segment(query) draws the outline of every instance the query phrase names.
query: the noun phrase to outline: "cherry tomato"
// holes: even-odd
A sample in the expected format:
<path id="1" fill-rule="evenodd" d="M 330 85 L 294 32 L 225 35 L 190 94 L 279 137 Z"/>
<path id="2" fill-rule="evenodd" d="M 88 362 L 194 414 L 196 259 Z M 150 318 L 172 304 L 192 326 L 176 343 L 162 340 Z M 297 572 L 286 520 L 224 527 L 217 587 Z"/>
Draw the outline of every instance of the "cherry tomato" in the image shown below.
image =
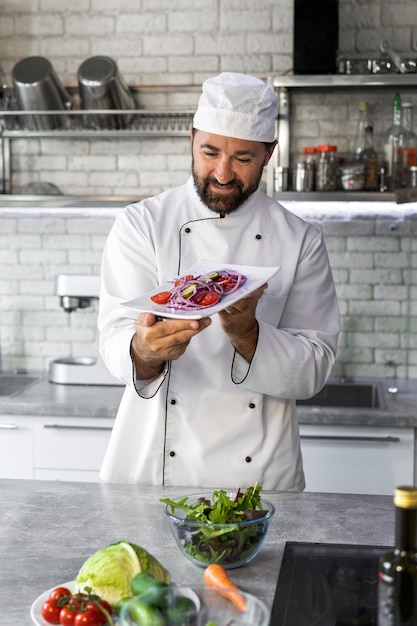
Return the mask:
<path id="1" fill-rule="evenodd" d="M 165 304 L 169 300 L 171 296 L 171 292 L 167 291 L 163 291 L 151 296 L 151 299 L 154 303 L 159 304 Z"/>
<path id="2" fill-rule="evenodd" d="M 72 595 L 71 591 L 68 588 L 64 587 L 58 587 L 54 589 L 53 589 L 51 593 L 50 594 L 49 599 L 57 601 L 58 600 L 63 596 L 67 596 L 69 600 Z"/>
<path id="3" fill-rule="evenodd" d="M 108 620 L 107 617 L 106 612 L 111 616 L 112 611 L 110 604 L 103 599 L 101 599 L 96 602 L 94 601 L 88 601 L 86 605 L 86 609 L 92 609 L 97 612 L 101 619 L 101 624 L 106 624 Z"/>
<path id="4" fill-rule="evenodd" d="M 51 624 L 60 624 L 60 614 L 61 608 L 57 605 L 55 600 L 49 598 L 49 599 L 44 602 L 41 608 L 41 613 L 44 620 Z"/>
<path id="5" fill-rule="evenodd" d="M 197 304 L 201 306 L 206 307 L 214 305 L 218 302 L 219 302 L 219 296 L 220 295 L 215 292 L 207 292 L 203 294 L 202 294 L 200 298 L 196 299 Z"/>
<path id="6" fill-rule="evenodd" d="M 103 614 L 98 612 L 95 608 L 88 608 L 87 610 L 82 612 L 78 612 L 74 620 L 74 626 L 101 626 L 107 622 L 107 618 L 103 623 Z"/>
<path id="7" fill-rule="evenodd" d="M 73 607 L 69 604 L 61 608 L 59 616 L 59 623 L 62 626 L 74 626 L 75 621 L 75 617 L 77 616 L 79 612 L 78 608 Z"/>
<path id="8" fill-rule="evenodd" d="M 100 599 L 100 604 L 110 615 L 112 612 L 112 608 L 110 604 L 105 600 L 104 599 Z"/>

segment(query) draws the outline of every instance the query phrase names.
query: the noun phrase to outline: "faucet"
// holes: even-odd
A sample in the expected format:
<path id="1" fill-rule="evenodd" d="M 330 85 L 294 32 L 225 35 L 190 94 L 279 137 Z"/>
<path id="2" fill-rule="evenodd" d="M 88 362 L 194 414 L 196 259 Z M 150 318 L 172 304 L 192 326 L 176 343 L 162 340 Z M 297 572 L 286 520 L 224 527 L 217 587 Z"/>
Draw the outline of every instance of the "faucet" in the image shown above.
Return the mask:
<path id="1" fill-rule="evenodd" d="M 404 61 L 398 53 L 392 48 L 387 40 L 382 40 L 380 43 L 380 48 L 381 52 L 386 53 L 394 64 L 399 73 L 415 73 L 417 69 L 417 65 L 416 61 L 411 59 Z"/>

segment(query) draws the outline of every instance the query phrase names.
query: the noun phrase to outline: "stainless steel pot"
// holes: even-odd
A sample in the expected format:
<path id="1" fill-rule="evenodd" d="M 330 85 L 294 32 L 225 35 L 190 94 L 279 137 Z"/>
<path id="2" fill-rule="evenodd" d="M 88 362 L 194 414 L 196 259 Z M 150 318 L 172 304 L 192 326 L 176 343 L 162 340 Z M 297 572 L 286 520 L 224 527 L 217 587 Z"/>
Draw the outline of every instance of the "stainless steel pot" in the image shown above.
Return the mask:
<path id="1" fill-rule="evenodd" d="M 71 99 L 55 72 L 53 67 L 48 59 L 38 56 L 32 56 L 21 60 L 14 67 L 12 71 L 12 80 L 18 108 L 23 111 L 65 111 L 71 108 Z M 34 115 L 25 117 L 25 126 L 31 130 L 46 130 L 60 128 L 68 125 L 68 116 L 62 115 Z"/>
<path id="2" fill-rule="evenodd" d="M 95 56 L 84 61 L 78 69 L 78 79 L 81 109 L 102 109 L 106 110 L 117 109 L 123 109 L 128 110 L 136 108 L 135 100 L 119 71 L 116 62 L 108 56 Z M 127 115 L 108 115 L 92 114 L 85 117 L 87 126 L 102 129 L 111 129 L 124 128 L 129 125 L 131 118 Z"/>

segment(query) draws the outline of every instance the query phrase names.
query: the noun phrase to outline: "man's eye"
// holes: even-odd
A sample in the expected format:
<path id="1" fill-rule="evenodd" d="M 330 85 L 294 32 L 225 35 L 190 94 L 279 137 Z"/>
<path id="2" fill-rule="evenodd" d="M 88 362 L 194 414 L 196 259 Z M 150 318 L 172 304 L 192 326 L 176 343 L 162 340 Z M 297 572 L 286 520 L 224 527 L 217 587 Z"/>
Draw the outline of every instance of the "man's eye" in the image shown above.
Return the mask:
<path id="1" fill-rule="evenodd" d="M 237 160 L 238 163 L 241 164 L 246 164 L 251 162 L 251 159 L 246 157 L 238 157 Z"/>
<path id="2" fill-rule="evenodd" d="M 207 151 L 203 151 L 203 153 L 205 156 L 210 158 L 218 156 L 216 152 L 209 151 L 205 150 Z"/>

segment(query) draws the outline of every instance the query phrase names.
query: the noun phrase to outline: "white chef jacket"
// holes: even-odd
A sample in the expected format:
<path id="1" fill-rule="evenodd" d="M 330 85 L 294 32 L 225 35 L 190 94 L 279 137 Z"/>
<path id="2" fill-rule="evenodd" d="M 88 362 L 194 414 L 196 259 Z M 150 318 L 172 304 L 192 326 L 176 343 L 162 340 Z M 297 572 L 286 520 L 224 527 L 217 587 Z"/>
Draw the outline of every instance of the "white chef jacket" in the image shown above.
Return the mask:
<path id="1" fill-rule="evenodd" d="M 109 482 L 176 485 L 215 488 L 247 487 L 256 483 L 269 490 L 302 491 L 305 485 L 294 400 L 310 397 L 323 388 L 334 362 L 339 330 L 339 310 L 326 248 L 320 231 L 286 209 L 259 189 L 237 210 L 223 217 L 207 208 L 197 195 L 192 177 L 184 185 L 128 206 L 117 215 L 104 249 L 99 310 L 100 352 L 111 373 L 126 384 L 100 474 L 102 480 Z M 149 381 L 137 381 L 129 350 L 138 312 L 121 305 L 173 279 L 200 259 L 250 266 L 281 266 L 258 302 L 256 313 L 259 329 L 257 346 L 250 364 L 237 353 L 220 327 L 217 314 L 213 316 L 211 325 L 193 338 L 182 356 L 168 364 L 160 375 Z"/>

